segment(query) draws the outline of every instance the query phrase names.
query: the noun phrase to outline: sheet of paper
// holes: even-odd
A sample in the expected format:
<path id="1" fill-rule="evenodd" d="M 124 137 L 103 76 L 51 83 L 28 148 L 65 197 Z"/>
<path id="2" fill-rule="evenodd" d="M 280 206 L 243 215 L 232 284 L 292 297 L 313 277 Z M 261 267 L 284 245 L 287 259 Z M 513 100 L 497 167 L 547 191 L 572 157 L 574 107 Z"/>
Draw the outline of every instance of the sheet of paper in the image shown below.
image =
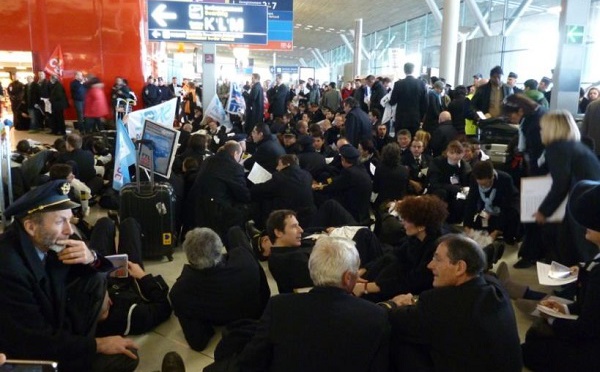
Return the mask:
<path id="1" fill-rule="evenodd" d="M 536 308 L 538 311 L 546 314 L 552 317 L 556 318 L 574 320 L 578 319 L 578 315 L 566 314 L 561 313 L 550 308 L 542 305 L 538 304 Z"/>
<path id="2" fill-rule="evenodd" d="M 326 164 L 330 164 L 334 159 L 334 157 L 327 157 L 326 159 L 325 157 Z"/>
<path id="3" fill-rule="evenodd" d="M 259 164 L 260 163 L 255 162 L 249 174 L 248 175 L 248 180 L 255 184 L 260 184 L 269 181 L 272 177 L 271 173 L 270 173 Z"/>
<path id="4" fill-rule="evenodd" d="M 551 176 L 543 176 L 539 177 L 525 177 L 521 179 L 521 198 L 520 203 L 521 211 L 520 216 L 521 222 L 535 222 L 533 215 L 538 211 L 539 207 L 550 190 L 552 184 L 552 180 Z M 561 222 L 565 215 L 567 199 L 566 197 L 552 216 L 547 218 L 547 222 Z"/>
<path id="5" fill-rule="evenodd" d="M 375 175 L 376 167 L 373 163 L 370 163 L 370 169 L 369 167 L 371 174 L 371 175 Z"/>
<path id="6" fill-rule="evenodd" d="M 370 199 L 371 203 L 374 203 L 378 196 L 378 193 L 376 193 L 372 192 L 371 195 Z"/>
<path id="7" fill-rule="evenodd" d="M 577 280 L 577 276 L 571 275 L 563 279 L 554 279 L 549 276 L 551 265 L 540 262 L 537 262 L 537 270 L 538 280 L 539 284 L 549 286 L 559 286 L 575 282 Z"/>
<path id="8" fill-rule="evenodd" d="M 105 256 L 105 258 L 109 260 L 113 265 L 115 269 L 109 275 L 110 277 L 123 278 L 128 277 L 128 254 L 117 254 L 113 255 Z"/>

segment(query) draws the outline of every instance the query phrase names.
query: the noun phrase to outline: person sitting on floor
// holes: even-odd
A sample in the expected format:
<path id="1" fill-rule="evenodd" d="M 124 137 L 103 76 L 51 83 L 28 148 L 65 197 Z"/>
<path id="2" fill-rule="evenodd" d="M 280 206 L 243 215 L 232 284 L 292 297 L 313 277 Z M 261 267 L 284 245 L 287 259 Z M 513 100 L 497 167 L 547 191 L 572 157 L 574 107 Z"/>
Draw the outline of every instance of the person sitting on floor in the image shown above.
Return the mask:
<path id="1" fill-rule="evenodd" d="M 233 246 L 226 253 L 222 241 L 214 231 L 208 228 L 195 228 L 187 233 L 183 246 L 188 262 L 183 268 L 181 275 L 173 286 L 169 296 L 175 312 L 188 343 L 193 350 L 200 351 L 204 349 L 214 334 L 214 326 L 225 325 L 239 319 L 259 319 L 270 293 L 265 279 L 260 266 L 247 246 Z M 231 244 L 237 240 L 229 238 Z"/>

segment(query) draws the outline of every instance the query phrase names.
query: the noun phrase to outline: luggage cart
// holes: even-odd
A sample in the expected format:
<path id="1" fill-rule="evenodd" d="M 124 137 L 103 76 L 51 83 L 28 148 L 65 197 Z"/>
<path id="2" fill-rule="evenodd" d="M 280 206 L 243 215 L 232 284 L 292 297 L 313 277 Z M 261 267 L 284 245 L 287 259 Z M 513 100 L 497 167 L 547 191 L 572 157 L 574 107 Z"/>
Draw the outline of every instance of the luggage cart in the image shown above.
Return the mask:
<path id="1" fill-rule="evenodd" d="M 121 119 L 132 111 L 133 106 L 135 106 L 137 102 L 133 99 L 129 98 L 129 99 L 118 98 L 116 101 L 115 110 L 115 118 Z"/>

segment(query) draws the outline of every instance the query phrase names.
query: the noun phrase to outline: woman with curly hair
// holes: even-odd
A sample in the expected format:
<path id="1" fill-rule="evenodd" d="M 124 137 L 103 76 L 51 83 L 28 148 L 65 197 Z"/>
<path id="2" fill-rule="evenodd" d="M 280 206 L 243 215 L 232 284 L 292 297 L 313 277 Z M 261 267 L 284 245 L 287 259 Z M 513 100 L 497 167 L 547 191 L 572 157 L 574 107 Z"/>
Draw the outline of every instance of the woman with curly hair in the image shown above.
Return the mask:
<path id="1" fill-rule="evenodd" d="M 432 258 L 436 248 L 436 240 L 442 235 L 441 228 L 448 214 L 446 204 L 436 196 L 430 195 L 422 196 L 409 196 L 398 202 L 395 208 L 401 217 L 406 237 L 400 245 L 359 271 L 360 277 L 354 289 L 354 294 L 376 302 L 381 301 L 402 293 L 411 293 L 415 295 L 432 288 L 433 277 L 431 271 L 426 267 Z"/>

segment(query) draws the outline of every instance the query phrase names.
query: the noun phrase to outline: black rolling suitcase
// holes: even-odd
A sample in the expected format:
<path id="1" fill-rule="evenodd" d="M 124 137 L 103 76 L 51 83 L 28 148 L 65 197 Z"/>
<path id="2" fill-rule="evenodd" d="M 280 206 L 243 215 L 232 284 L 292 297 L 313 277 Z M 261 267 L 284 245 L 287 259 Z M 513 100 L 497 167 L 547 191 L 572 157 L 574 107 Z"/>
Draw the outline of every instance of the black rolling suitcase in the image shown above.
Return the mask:
<path id="1" fill-rule="evenodd" d="M 120 196 L 120 218 L 134 217 L 141 226 L 142 235 L 142 258 L 157 258 L 165 256 L 171 261 L 174 248 L 176 244 L 175 225 L 175 209 L 176 197 L 171 185 L 165 182 L 155 183 L 153 167 L 149 166 L 150 171 L 150 182 L 140 182 L 140 175 L 139 168 L 140 162 L 139 158 L 141 151 L 137 151 L 136 176 L 136 182 L 127 184 L 122 188 Z M 153 164 L 153 151 L 149 151 L 150 155 L 149 164 Z M 151 143 L 143 144 L 139 146 L 152 146 Z"/>
<path id="2" fill-rule="evenodd" d="M 488 155 L 493 163 L 498 164 L 504 164 L 509 155 L 508 150 L 508 145 L 518 134 L 518 126 L 506 123 L 504 118 L 491 118 L 493 119 L 482 120 L 478 123 L 481 147 L 484 152 Z"/>

